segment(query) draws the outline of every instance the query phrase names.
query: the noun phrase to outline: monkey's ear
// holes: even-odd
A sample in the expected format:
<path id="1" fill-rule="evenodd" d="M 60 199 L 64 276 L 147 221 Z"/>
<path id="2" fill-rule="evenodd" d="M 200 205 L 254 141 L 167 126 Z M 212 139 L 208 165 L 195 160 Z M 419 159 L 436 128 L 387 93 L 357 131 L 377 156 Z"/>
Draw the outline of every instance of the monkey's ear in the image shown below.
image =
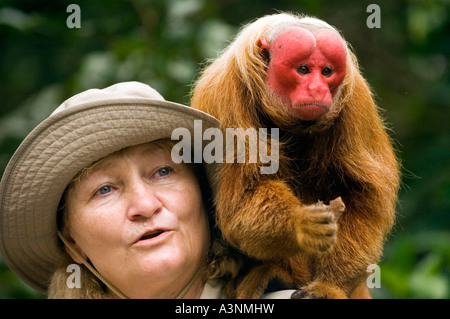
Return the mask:
<path id="1" fill-rule="evenodd" d="M 257 44 L 260 49 L 260 53 L 261 55 L 267 63 L 270 62 L 270 45 L 266 38 L 264 37 L 262 37 L 258 39 Z"/>
<path id="2" fill-rule="evenodd" d="M 270 45 L 266 38 L 264 37 L 262 37 L 258 39 L 257 44 L 259 48 L 260 46 L 261 50 L 265 50 L 269 51 L 270 49 Z"/>

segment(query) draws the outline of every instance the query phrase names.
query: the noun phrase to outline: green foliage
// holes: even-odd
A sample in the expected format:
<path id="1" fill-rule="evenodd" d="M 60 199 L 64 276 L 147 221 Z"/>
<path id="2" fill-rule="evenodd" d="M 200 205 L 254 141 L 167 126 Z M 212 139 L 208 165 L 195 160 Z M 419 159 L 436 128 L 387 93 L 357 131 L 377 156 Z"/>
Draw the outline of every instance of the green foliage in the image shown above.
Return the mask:
<path id="1" fill-rule="evenodd" d="M 449 75 L 450 37 L 450 2 L 446 0 L 423 1 L 419 0 L 377 1 L 381 9 L 381 29 L 366 28 L 367 8 L 371 1 L 348 1 L 344 3 L 332 0 L 234 1 L 179 0 L 75 1 L 81 7 L 81 29 L 69 29 L 65 23 L 69 15 L 65 10 L 72 1 L 3 0 L 0 6 L 0 35 L 2 46 L 0 53 L 0 94 L 2 101 L 0 108 L 0 173 L 4 170 L 9 159 L 24 137 L 65 99 L 86 89 L 105 87 L 116 82 L 137 80 L 154 86 L 168 100 L 188 104 L 191 86 L 207 59 L 215 57 L 233 37 L 241 26 L 262 15 L 274 13 L 278 10 L 300 12 L 319 17 L 337 27 L 351 44 L 358 57 L 365 76 L 372 86 L 398 148 L 403 165 L 403 185 L 400 195 L 397 227 L 386 244 L 384 258 L 380 264 L 382 287 L 372 289 L 374 296 L 381 298 L 450 298 L 449 268 L 450 262 L 450 141 L 449 122 L 450 79 Z M 0 298 L 38 298 L 42 297 L 23 284 L 0 260 Z"/>
<path id="2" fill-rule="evenodd" d="M 415 234 L 406 234 L 397 240 L 395 240 L 387 247 L 387 251 L 388 258 L 380 265 L 382 281 L 391 294 L 398 298 L 448 298 L 450 295 L 450 244 L 450 235 L 448 232 L 432 231 L 423 231 Z"/>

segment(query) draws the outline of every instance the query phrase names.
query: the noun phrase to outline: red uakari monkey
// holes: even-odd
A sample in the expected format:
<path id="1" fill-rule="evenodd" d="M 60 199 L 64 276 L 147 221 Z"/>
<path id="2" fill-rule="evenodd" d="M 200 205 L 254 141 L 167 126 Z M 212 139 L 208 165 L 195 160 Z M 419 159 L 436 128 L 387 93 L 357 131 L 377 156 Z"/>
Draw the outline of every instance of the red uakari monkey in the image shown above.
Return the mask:
<path id="1" fill-rule="evenodd" d="M 261 174 L 262 163 L 224 163 L 217 172 L 218 182 L 216 199 L 217 223 L 227 241 L 251 258 L 252 262 L 236 285 L 235 298 L 260 298 L 270 279 L 279 278 L 297 287 L 296 298 L 334 298 L 367 297 L 369 292 L 365 288 L 368 266 L 378 262 L 382 252 L 383 244 L 393 225 L 399 184 L 399 165 L 390 140 L 366 82 L 359 71 L 356 58 L 341 35 L 328 24 L 318 19 L 282 13 L 263 17 L 243 28 L 236 38 L 222 54 L 204 69 L 194 88 L 191 105 L 218 118 L 222 129 L 237 128 L 279 128 L 279 169 L 272 174 Z"/>

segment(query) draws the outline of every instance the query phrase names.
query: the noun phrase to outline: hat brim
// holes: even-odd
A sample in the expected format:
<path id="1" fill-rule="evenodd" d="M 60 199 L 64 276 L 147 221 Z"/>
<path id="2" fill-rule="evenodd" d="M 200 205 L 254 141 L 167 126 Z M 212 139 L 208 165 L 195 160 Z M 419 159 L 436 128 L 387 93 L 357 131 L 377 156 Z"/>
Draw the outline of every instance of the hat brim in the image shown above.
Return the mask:
<path id="1" fill-rule="evenodd" d="M 194 120 L 202 120 L 202 130 L 218 126 L 218 121 L 213 117 L 201 111 L 179 104 L 166 101 L 141 98 L 129 99 L 121 101 L 117 99 L 79 105 L 60 112 L 51 116 L 35 128 L 22 143 L 11 159 L 4 173 L 0 187 L 0 252 L 5 262 L 25 283 L 42 293 L 46 294 L 49 278 L 62 261 L 63 253 L 56 234 L 57 229 L 56 216 L 57 207 L 64 190 L 73 177 L 83 168 L 95 161 L 123 148 L 163 138 L 170 138 L 172 131 L 179 127 L 187 128 L 193 135 L 194 129 Z M 207 174 L 211 174 L 214 169 L 212 164 L 207 170 Z"/>

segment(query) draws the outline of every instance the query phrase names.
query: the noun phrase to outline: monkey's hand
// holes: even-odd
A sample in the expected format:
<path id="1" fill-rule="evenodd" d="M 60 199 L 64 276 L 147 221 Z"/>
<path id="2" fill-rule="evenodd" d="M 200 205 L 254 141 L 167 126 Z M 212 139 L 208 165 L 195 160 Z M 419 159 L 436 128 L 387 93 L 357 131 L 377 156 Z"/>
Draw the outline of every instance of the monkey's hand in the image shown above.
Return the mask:
<path id="1" fill-rule="evenodd" d="M 297 230 L 297 237 L 300 248 L 308 253 L 318 254 L 326 252 L 335 245 L 337 234 L 337 222 L 339 218 L 345 210 L 345 206 L 341 198 L 339 197 L 331 201 L 329 205 L 326 205 L 320 201 L 315 204 L 301 207 L 300 212 L 300 217 L 296 226 Z"/>

